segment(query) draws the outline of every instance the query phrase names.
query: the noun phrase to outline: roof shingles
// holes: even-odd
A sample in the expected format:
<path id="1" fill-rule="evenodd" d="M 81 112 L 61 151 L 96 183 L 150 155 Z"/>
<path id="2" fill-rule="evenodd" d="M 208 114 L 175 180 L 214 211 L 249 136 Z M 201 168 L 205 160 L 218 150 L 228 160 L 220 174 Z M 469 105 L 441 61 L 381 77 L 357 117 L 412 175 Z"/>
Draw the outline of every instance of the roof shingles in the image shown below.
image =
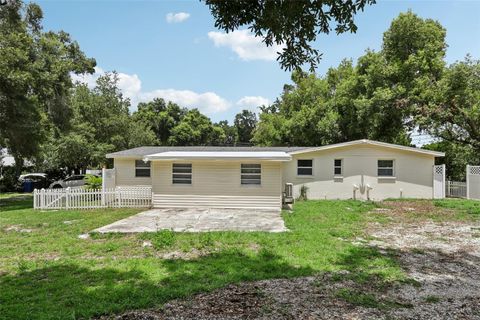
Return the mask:
<path id="1" fill-rule="evenodd" d="M 205 146 L 144 146 L 112 153 L 106 155 L 107 158 L 124 157 L 142 157 L 153 154 L 164 152 L 176 151 L 189 152 L 201 151 L 202 152 L 244 152 L 267 151 L 274 151 L 287 152 L 299 151 L 304 149 L 308 149 L 311 147 L 239 147 Z"/>

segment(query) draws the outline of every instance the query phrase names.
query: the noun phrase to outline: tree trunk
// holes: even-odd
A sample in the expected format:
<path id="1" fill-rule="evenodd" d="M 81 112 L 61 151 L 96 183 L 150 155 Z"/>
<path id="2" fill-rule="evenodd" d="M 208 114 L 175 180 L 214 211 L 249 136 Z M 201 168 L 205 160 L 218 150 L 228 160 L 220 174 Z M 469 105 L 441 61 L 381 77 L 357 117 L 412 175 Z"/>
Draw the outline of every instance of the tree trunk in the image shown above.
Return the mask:
<path id="1" fill-rule="evenodd" d="M 13 154 L 13 155 L 15 162 L 15 177 L 18 179 L 19 176 L 21 175 L 24 163 L 23 158 L 23 157 L 17 154 Z"/>

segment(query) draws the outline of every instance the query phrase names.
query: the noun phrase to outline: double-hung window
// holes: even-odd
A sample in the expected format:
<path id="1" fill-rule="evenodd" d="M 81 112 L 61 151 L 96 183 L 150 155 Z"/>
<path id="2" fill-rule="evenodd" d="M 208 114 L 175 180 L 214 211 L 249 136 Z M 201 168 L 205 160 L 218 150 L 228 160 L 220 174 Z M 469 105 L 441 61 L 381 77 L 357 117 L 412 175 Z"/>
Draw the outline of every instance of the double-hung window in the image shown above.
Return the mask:
<path id="1" fill-rule="evenodd" d="M 135 160 L 135 177 L 150 177 L 151 165 L 150 161 L 144 162 L 146 161 L 140 160 Z"/>
<path id="2" fill-rule="evenodd" d="M 172 183 L 175 184 L 191 185 L 192 183 L 192 164 L 190 163 L 173 163 L 172 170 Z"/>
<path id="3" fill-rule="evenodd" d="M 393 177 L 394 175 L 394 160 L 378 160 L 378 171 L 377 173 L 379 177 Z"/>
<path id="4" fill-rule="evenodd" d="M 297 175 L 300 176 L 312 176 L 313 174 L 313 160 L 311 159 L 298 159 L 297 162 Z"/>
<path id="5" fill-rule="evenodd" d="M 343 172 L 343 160 L 341 159 L 334 159 L 334 175 L 337 176 L 342 176 Z"/>
<path id="6" fill-rule="evenodd" d="M 241 184 L 244 185 L 261 185 L 261 164 L 241 164 Z"/>

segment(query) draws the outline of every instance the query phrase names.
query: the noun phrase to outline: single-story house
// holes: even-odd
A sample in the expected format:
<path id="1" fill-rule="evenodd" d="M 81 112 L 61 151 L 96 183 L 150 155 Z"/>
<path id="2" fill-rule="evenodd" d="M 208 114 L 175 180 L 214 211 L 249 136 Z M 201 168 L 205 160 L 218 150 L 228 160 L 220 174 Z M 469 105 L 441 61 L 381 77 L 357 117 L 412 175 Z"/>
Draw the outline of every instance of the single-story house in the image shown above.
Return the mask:
<path id="1" fill-rule="evenodd" d="M 108 154 L 107 158 L 114 158 L 115 186 L 152 186 L 153 207 L 275 208 L 280 209 L 286 197 L 297 198 L 303 189 L 309 199 L 364 199 L 381 200 L 387 198 L 434 198 L 434 166 L 436 157 L 443 157 L 445 153 L 368 140 L 366 139 L 318 147 L 218 147 L 214 146 L 180 147 L 159 146 L 155 147 L 140 147 Z"/>

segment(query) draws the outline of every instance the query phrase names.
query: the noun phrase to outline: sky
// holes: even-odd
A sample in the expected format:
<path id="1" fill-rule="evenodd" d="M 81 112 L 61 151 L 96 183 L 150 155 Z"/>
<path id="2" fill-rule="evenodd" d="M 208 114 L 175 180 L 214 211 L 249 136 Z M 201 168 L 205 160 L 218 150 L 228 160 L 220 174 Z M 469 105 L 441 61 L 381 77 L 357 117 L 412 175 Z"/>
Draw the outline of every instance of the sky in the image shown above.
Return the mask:
<path id="1" fill-rule="evenodd" d="M 189 108 L 197 107 L 214 121 L 226 119 L 231 121 L 236 113 L 244 109 L 256 110 L 256 106 L 270 103 L 279 96 L 285 83 L 290 83 L 290 73 L 282 70 L 275 57 L 279 47 L 268 48 L 257 38 L 244 29 L 227 34 L 215 28 L 213 19 L 206 5 L 199 1 L 124 1 L 104 0 L 97 1 L 37 0 L 44 12 L 44 30 L 63 30 L 69 33 L 87 55 L 96 59 L 97 64 L 96 73 L 74 78 L 93 85 L 97 76 L 107 71 L 118 71 L 120 78 L 119 85 L 125 95 L 131 99 L 133 112 L 138 102 L 151 100 L 155 97 L 161 97 Z M 321 76 L 331 67 L 335 67 L 344 58 L 358 59 L 367 48 L 380 50 L 383 33 L 397 15 L 410 9 L 422 17 L 438 20 L 447 30 L 447 63 L 463 59 L 467 53 L 480 60 L 480 1 L 380 1 L 356 15 L 357 34 L 321 35 L 313 45 L 324 54 L 316 72 Z"/>

